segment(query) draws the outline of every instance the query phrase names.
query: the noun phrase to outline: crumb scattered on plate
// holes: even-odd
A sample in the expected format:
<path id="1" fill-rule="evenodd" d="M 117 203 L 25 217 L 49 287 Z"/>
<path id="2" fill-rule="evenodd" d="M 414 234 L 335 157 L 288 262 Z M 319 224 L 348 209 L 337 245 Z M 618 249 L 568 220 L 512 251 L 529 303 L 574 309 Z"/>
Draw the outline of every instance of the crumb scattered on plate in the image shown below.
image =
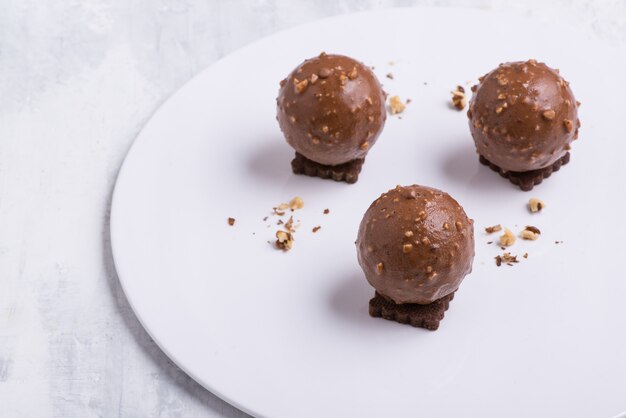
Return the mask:
<path id="1" fill-rule="evenodd" d="M 390 72 L 386 74 L 386 77 L 389 79 L 393 80 L 394 78 L 394 77 L 393 73 Z"/>
<path id="2" fill-rule="evenodd" d="M 234 225 L 236 220 L 234 219 L 236 218 L 229 217 L 227 221 L 228 223 L 228 225 L 232 226 Z"/>
<path id="3" fill-rule="evenodd" d="M 458 110 L 463 110 L 465 107 L 467 103 L 466 94 L 465 95 L 465 90 L 462 86 L 458 85 L 455 90 L 451 92 L 452 94 L 452 106 Z"/>
<path id="4" fill-rule="evenodd" d="M 505 247 L 513 245 L 515 243 L 516 239 L 515 235 L 507 228 L 504 229 L 504 234 L 499 237 L 499 241 L 501 245 Z"/>
<path id="5" fill-rule="evenodd" d="M 541 232 L 539 229 L 533 226 L 526 226 L 524 230 L 522 230 L 521 235 L 522 238 L 526 240 L 536 240 L 538 239 Z"/>
<path id="6" fill-rule="evenodd" d="M 313 228 L 312 231 L 314 233 L 315 233 L 321 229 L 321 226 L 317 226 Z"/>
<path id="7" fill-rule="evenodd" d="M 517 256 L 512 256 L 509 252 L 505 252 L 501 255 L 498 255 L 494 257 L 496 265 L 499 267 L 500 266 L 504 263 L 512 267 L 514 263 L 518 263 Z"/>
<path id="8" fill-rule="evenodd" d="M 405 110 L 406 106 L 406 104 L 402 102 L 402 101 L 399 96 L 395 95 L 396 96 L 391 96 L 389 100 L 389 110 L 392 115 L 400 114 L 401 113 Z"/>
<path id="9" fill-rule="evenodd" d="M 498 232 L 502 230 L 502 228 L 500 224 L 497 224 L 497 225 L 486 227 L 485 226 L 485 231 L 487 234 L 491 234 L 495 232 Z"/>
<path id="10" fill-rule="evenodd" d="M 531 213 L 535 213 L 540 211 L 545 207 L 545 203 L 541 200 L 537 198 L 531 198 L 528 203 L 528 207 Z"/>
<path id="11" fill-rule="evenodd" d="M 327 208 L 328 209 L 324 209 L 323 214 L 329 214 L 330 212 L 331 211 Z"/>
<path id="12" fill-rule="evenodd" d="M 278 229 L 275 234 L 276 238 L 275 244 L 276 248 L 286 251 L 290 250 L 293 246 L 294 238 L 293 234 L 300 225 L 300 221 L 295 222 L 293 216 L 290 216 L 288 220 L 278 219 L 276 223 L 277 225 L 282 226 L 282 229 Z M 273 208 L 273 214 L 279 216 L 279 217 L 284 216 L 287 210 L 291 210 L 293 212 L 304 207 L 304 202 L 302 198 L 298 196 L 296 196 L 287 203 L 282 203 Z M 269 217 L 266 217 L 262 220 L 266 221 Z"/>

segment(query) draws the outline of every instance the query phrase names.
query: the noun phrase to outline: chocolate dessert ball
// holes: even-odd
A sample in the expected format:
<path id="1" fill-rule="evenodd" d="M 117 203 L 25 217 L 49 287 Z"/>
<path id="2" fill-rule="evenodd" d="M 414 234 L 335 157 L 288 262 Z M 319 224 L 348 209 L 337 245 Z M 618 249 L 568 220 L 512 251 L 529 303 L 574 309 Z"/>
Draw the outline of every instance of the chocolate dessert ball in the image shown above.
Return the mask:
<path id="1" fill-rule="evenodd" d="M 523 62 L 513 62 L 503 64 L 481 78 L 479 84 L 472 88 L 473 94 L 468 112 L 470 128 L 478 153 L 487 160 L 504 171 L 525 172 L 549 167 L 566 154 L 570 147 L 570 143 L 577 137 L 580 124 L 577 115 L 577 103 L 568 82 L 561 77 L 558 71 L 534 60 Z"/>
<path id="2" fill-rule="evenodd" d="M 308 159 L 320 164 L 334 166 L 364 157 L 376 141 L 386 121 L 385 94 L 374 73 L 365 65 L 349 57 L 322 53 L 317 57 L 305 61 L 295 69 L 287 78 L 282 81 L 277 102 L 277 119 L 288 143 L 299 153 Z"/>
<path id="3" fill-rule="evenodd" d="M 398 304 L 412 303 L 429 304 L 457 290 L 464 277 L 471 272 L 474 255 L 474 243 L 473 220 L 469 219 L 460 205 L 446 193 L 436 189 L 417 185 L 403 187 L 398 186 L 376 199 L 366 212 L 360 225 L 357 241 L 358 261 L 368 281 L 379 294 Z"/>

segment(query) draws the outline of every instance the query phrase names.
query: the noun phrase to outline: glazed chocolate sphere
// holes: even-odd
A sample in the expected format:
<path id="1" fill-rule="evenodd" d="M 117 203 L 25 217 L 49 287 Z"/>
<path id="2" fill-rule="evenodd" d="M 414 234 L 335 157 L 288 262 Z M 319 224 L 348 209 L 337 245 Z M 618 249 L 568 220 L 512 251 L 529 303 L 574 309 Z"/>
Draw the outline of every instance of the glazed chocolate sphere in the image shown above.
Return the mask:
<path id="1" fill-rule="evenodd" d="M 317 57 L 307 60 L 295 69 L 285 80 L 281 81 L 281 86 L 277 100 L 277 119 L 288 143 L 299 153 L 311 160 L 324 165 L 339 165 L 359 158 L 363 158 L 376 141 L 383 128 L 386 118 L 385 95 L 379 82 L 371 70 L 363 64 L 349 57 L 322 53 Z"/>
<path id="2" fill-rule="evenodd" d="M 563 156 L 570 148 L 570 143 L 576 138 L 580 124 L 577 115 L 577 103 L 568 83 L 560 76 L 558 71 L 534 60 L 523 62 L 504 63 L 480 79 L 480 83 L 472 88 L 473 93 L 468 113 L 470 128 L 478 153 L 492 163 L 507 171 L 524 172 L 548 167 Z"/>
<path id="3" fill-rule="evenodd" d="M 356 243 L 359 263 L 369 283 L 383 296 L 399 304 L 406 303 L 428 304 L 457 290 L 464 277 L 471 272 L 474 255 L 474 241 L 473 220 L 469 219 L 460 205 L 446 193 L 429 187 L 414 185 L 405 187 L 397 186 L 374 201 L 365 214 L 361 222 Z"/>

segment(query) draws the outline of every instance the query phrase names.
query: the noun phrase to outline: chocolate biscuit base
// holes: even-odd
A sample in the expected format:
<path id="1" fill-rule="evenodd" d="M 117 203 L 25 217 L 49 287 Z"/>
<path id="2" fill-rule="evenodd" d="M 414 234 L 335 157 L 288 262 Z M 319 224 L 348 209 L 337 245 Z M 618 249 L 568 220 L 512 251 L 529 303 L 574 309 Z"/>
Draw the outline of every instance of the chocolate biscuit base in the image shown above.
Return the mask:
<path id="1" fill-rule="evenodd" d="M 369 314 L 373 317 L 380 317 L 389 320 L 395 321 L 402 324 L 408 324 L 415 327 L 421 327 L 433 331 L 438 329 L 440 321 L 444 318 L 444 314 L 454 296 L 454 292 L 435 301 L 429 304 L 424 305 L 416 304 L 397 304 L 392 301 L 385 298 L 375 291 L 375 296 L 369 301 Z"/>
<path id="2" fill-rule="evenodd" d="M 552 173 L 558 171 L 561 167 L 570 161 L 570 154 L 568 151 L 566 154 L 550 166 L 540 169 L 523 172 L 506 171 L 495 165 L 479 154 L 480 163 L 489 167 L 494 171 L 498 172 L 503 177 L 509 179 L 510 182 L 517 186 L 519 186 L 522 191 L 531 191 L 535 185 L 539 185 L 545 179 L 551 176 Z"/>
<path id="3" fill-rule="evenodd" d="M 301 174 L 313 177 L 319 177 L 325 179 L 331 179 L 337 181 L 343 181 L 351 184 L 356 182 L 364 162 L 364 158 L 356 159 L 343 164 L 333 166 L 320 164 L 311 160 L 296 152 L 295 157 L 292 161 L 292 169 L 295 174 Z"/>

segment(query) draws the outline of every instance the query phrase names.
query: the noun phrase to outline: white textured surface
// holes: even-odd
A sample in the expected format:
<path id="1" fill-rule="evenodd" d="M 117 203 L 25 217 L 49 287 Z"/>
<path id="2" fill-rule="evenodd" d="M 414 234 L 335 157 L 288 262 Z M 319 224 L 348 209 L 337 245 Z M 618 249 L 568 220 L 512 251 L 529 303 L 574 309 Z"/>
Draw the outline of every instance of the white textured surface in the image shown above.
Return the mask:
<path id="1" fill-rule="evenodd" d="M 156 107 L 189 78 L 225 54 L 250 41 L 283 28 L 330 15 L 369 8 L 414 5 L 456 5 L 501 10 L 570 22 L 589 35 L 623 46 L 626 42 L 626 4 L 621 0 L 595 2 L 588 0 L 530 1 L 509 6 L 504 0 L 480 1 L 358 1 L 354 0 L 295 2 L 286 0 L 262 1 L 227 1 L 69 0 L 49 2 L 30 0 L 4 0 L 0 5 L 0 416 L 56 416 L 67 417 L 112 416 L 192 416 L 237 417 L 244 415 L 213 396 L 187 377 L 162 354 L 138 323 L 121 292 L 111 260 L 108 227 L 108 205 L 117 170 L 133 138 Z M 459 48 L 476 46 L 460 41 Z"/>

